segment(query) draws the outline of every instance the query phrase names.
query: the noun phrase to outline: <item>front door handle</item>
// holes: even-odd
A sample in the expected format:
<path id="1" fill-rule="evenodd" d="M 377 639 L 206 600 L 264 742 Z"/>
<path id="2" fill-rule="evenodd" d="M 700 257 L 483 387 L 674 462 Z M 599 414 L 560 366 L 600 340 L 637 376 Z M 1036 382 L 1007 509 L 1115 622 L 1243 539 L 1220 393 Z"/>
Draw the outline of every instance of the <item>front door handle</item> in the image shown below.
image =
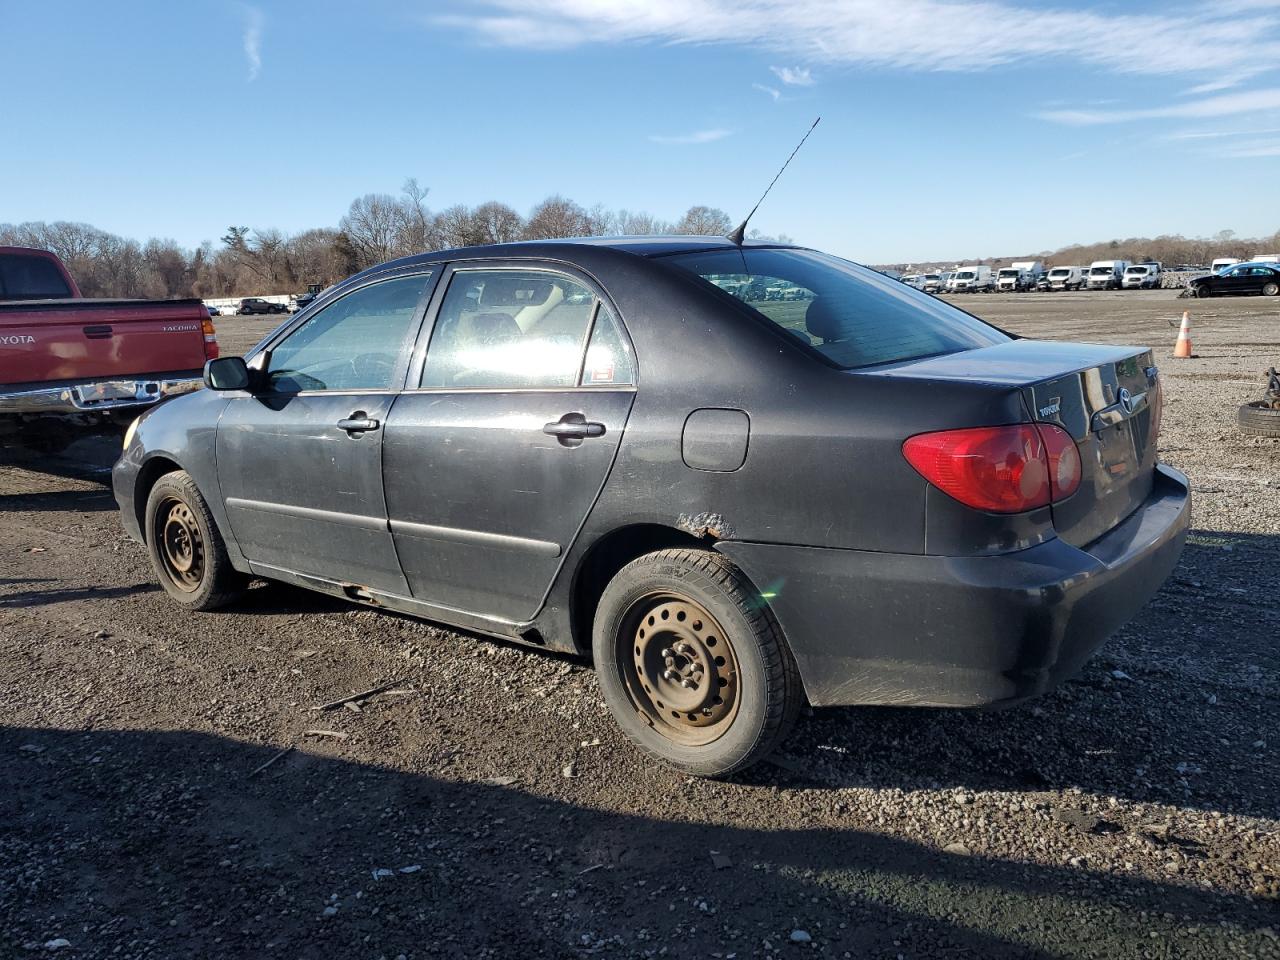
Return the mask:
<path id="1" fill-rule="evenodd" d="M 556 437 L 562 445 L 571 446 L 578 446 L 583 439 L 603 436 L 606 431 L 605 424 L 597 422 L 587 421 L 584 415 L 580 413 L 569 413 L 561 417 L 559 421 L 544 424 L 542 430 L 545 434 Z"/>
<path id="2" fill-rule="evenodd" d="M 338 428 L 351 434 L 377 430 L 380 426 L 379 420 L 367 417 L 363 412 L 357 412 L 350 417 L 339 420 L 336 424 Z"/>

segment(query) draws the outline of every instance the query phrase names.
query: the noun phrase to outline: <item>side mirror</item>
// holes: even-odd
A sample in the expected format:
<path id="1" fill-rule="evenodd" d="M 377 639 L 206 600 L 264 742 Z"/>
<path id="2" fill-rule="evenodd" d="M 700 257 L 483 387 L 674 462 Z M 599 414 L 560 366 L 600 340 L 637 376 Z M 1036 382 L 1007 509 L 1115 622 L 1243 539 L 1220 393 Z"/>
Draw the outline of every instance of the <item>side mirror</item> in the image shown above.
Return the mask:
<path id="1" fill-rule="evenodd" d="M 210 360 L 206 362 L 203 373 L 203 379 L 206 386 L 213 390 L 245 390 L 249 388 L 251 380 L 250 372 L 242 357 L 232 356 Z"/>

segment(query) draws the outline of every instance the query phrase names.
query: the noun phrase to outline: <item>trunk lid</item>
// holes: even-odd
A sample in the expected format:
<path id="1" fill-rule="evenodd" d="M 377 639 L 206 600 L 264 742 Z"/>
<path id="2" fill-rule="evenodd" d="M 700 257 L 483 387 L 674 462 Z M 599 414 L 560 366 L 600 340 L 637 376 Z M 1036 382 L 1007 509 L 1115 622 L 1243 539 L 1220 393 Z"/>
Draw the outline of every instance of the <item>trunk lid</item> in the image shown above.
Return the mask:
<path id="1" fill-rule="evenodd" d="M 1029 420 L 1057 424 L 1073 437 L 1080 455 L 1083 476 L 1077 492 L 1051 507 L 1054 527 L 1060 538 L 1074 546 L 1084 546 L 1125 520 L 1150 494 L 1154 480 L 1160 397 L 1158 375 L 1149 349 L 1140 347 L 1016 340 L 995 346 L 911 362 L 865 373 L 882 376 L 977 382 L 1018 389 L 1024 399 Z"/>
<path id="2" fill-rule="evenodd" d="M 163 301 L 74 299 L 70 300 L 19 301 L 0 303 L 0 384 L 77 380 L 189 371 L 202 368 L 206 357 L 202 322 L 209 314 L 199 300 Z"/>

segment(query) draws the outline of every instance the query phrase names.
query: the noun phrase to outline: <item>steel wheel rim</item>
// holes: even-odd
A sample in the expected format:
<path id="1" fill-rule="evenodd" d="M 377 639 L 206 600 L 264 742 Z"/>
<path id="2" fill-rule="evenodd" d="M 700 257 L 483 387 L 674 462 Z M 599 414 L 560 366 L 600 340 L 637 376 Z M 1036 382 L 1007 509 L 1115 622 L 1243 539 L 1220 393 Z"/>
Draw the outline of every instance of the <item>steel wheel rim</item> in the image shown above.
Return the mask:
<path id="1" fill-rule="evenodd" d="M 618 636 L 618 660 L 631 702 L 649 726 L 668 740 L 687 746 L 705 745 L 723 736 L 735 720 L 741 699 L 740 672 L 734 647 L 719 622 L 698 602 L 674 594 L 653 594 L 640 599 L 629 610 Z"/>
<path id="2" fill-rule="evenodd" d="M 154 526 L 156 546 L 165 575 L 176 587 L 186 592 L 194 592 L 203 581 L 205 566 L 205 549 L 197 520 L 189 505 L 176 498 L 166 498 L 157 507 Z"/>

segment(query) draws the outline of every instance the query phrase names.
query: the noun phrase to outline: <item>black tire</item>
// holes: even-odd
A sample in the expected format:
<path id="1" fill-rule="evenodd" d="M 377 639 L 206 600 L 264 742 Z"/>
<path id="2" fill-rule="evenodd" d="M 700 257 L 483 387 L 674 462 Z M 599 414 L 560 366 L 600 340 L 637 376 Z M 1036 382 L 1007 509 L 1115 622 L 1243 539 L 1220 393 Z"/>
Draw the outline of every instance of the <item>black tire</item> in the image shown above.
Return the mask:
<path id="1" fill-rule="evenodd" d="M 1272 409 L 1262 405 L 1261 401 L 1243 405 L 1238 410 L 1238 426 L 1241 433 L 1252 436 L 1275 438 L 1280 438 L 1280 409 Z"/>
<path id="2" fill-rule="evenodd" d="M 223 607 L 240 599 L 248 587 L 248 578 L 232 566 L 223 540 L 204 499 L 190 475 L 183 470 L 164 474 L 153 486 L 148 497 L 144 520 L 145 542 L 160 583 L 171 598 L 189 611 L 206 611 Z"/>
<path id="3" fill-rule="evenodd" d="M 1267 282 L 1262 288 L 1261 293 L 1265 296 L 1275 296 L 1280 293 L 1280 285 L 1275 282 Z"/>
<path id="4" fill-rule="evenodd" d="M 647 554 L 625 566 L 607 586 L 598 605 L 593 632 L 593 652 L 604 698 L 621 729 L 643 752 L 683 772 L 704 777 L 725 777 L 743 770 L 767 756 L 790 731 L 804 698 L 796 666 L 775 617 L 743 574 L 723 556 L 704 549 L 673 549 Z"/>
<path id="5" fill-rule="evenodd" d="M 1198 298 L 1207 298 L 1211 296 L 1211 290 L 1207 284 L 1201 284 L 1194 288 L 1195 290 L 1195 296 Z"/>

